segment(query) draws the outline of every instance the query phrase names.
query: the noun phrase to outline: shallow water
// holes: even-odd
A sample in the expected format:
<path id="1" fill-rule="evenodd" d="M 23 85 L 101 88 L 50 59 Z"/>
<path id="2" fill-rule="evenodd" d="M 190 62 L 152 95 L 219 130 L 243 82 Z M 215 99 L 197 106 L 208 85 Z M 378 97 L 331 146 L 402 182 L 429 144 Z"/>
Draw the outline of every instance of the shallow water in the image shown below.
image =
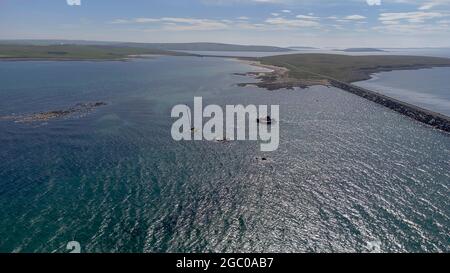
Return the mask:
<path id="1" fill-rule="evenodd" d="M 450 251 L 449 189 L 450 183 L 450 136 L 366 100 L 334 88 L 316 87 L 303 90 L 284 90 L 271 92 L 252 87 L 240 88 L 236 84 L 250 79 L 232 74 L 256 69 L 235 61 L 211 58 L 162 57 L 156 59 L 125 62 L 0 62 L 0 115 L 38 112 L 64 108 L 79 102 L 105 101 L 109 104 L 83 118 L 50 121 L 46 124 L 20 124 L 0 120 L 0 232 L 0 252 L 63 252 L 68 241 L 78 240 L 85 252 L 295 252 L 366 251 L 367 242 L 380 241 L 382 251 Z M 174 142 L 170 135 L 172 105 L 183 103 L 192 104 L 194 96 L 203 96 L 204 104 L 280 104 L 281 147 L 274 153 L 261 153 L 257 142 Z M 269 158 L 266 164 L 255 159 L 262 156 Z"/>

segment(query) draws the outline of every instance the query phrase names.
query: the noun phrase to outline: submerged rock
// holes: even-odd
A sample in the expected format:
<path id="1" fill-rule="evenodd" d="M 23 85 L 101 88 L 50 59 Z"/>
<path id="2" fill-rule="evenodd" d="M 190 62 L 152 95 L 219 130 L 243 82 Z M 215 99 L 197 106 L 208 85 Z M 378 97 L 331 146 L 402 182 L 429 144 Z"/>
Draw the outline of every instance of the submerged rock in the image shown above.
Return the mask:
<path id="1" fill-rule="evenodd" d="M 5 120 L 12 120 L 19 123 L 45 122 L 50 120 L 68 117 L 77 115 L 82 116 L 87 114 L 93 110 L 98 107 L 108 105 L 104 102 L 90 102 L 88 103 L 79 103 L 74 106 L 67 109 L 59 110 L 55 110 L 47 112 L 43 112 L 31 114 L 21 115 L 16 115 L 6 116 L 0 117 L 0 119 Z"/>

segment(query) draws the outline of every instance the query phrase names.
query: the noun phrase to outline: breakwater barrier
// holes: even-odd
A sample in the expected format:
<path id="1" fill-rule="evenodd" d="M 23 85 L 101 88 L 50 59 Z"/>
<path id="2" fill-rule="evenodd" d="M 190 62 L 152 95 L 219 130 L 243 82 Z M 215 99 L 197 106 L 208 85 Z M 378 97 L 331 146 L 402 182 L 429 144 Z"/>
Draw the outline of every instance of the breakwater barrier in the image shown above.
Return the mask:
<path id="1" fill-rule="evenodd" d="M 448 132 L 450 132 L 450 117 L 415 106 L 384 95 L 373 91 L 350 84 L 346 83 L 333 79 L 329 79 L 330 84 L 335 87 L 351 93 L 369 100 L 384 106 L 390 109 L 428 125 L 441 130 Z"/>

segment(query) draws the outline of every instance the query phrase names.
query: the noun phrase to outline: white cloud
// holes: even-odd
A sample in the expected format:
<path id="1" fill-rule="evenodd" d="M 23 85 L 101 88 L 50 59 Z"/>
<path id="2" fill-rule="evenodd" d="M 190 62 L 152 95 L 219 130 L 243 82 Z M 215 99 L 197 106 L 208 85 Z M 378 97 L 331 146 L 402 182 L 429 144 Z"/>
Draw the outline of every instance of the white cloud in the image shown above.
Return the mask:
<path id="1" fill-rule="evenodd" d="M 257 4 L 287 4 L 293 2 L 297 0 L 202 0 L 202 2 L 210 4 L 224 5 L 235 4 L 246 4 L 250 3 Z"/>
<path id="2" fill-rule="evenodd" d="M 292 19 L 278 18 L 270 18 L 265 21 L 268 25 L 273 25 L 283 27 L 317 27 L 321 25 L 318 22 L 307 20 Z"/>
<path id="3" fill-rule="evenodd" d="M 148 23 L 159 22 L 160 20 L 161 19 L 147 18 L 136 18 L 134 21 L 137 23 Z"/>
<path id="4" fill-rule="evenodd" d="M 211 19 L 207 19 L 175 17 L 163 17 L 161 18 L 144 18 L 122 19 L 117 19 L 109 22 L 113 24 L 142 24 L 152 26 L 146 31 L 202 31 L 225 30 L 241 30 L 245 29 L 249 30 L 251 29 L 265 31 L 270 31 L 276 29 L 283 29 L 320 27 L 320 24 L 314 20 L 290 19 L 286 19 L 281 17 L 274 17 L 268 18 L 261 23 L 251 23 L 243 19 L 248 17 L 239 17 L 234 20 L 225 19 L 219 20 Z"/>
<path id="5" fill-rule="evenodd" d="M 81 0 L 66 0 L 67 5 L 74 6 L 80 6 L 81 4 Z"/>
<path id="6" fill-rule="evenodd" d="M 425 3 L 421 3 L 423 4 L 417 9 L 422 10 L 429 10 L 434 8 L 438 6 L 445 5 L 450 5 L 450 0 L 433 0 L 431 1 L 425 1 Z"/>
<path id="7" fill-rule="evenodd" d="M 427 20 L 438 18 L 445 17 L 445 15 L 441 13 L 437 12 L 426 12 L 421 11 L 417 12 L 413 12 L 391 13 L 381 13 L 379 19 L 381 22 L 392 21 L 397 21 L 404 20 L 410 23 L 421 23 Z"/>
<path id="8" fill-rule="evenodd" d="M 344 16 L 344 20 L 361 20 L 366 19 L 366 17 L 361 15 L 350 15 L 345 17 Z"/>
<path id="9" fill-rule="evenodd" d="M 373 28 L 375 30 L 390 33 L 405 35 L 409 34 L 415 36 L 422 34 L 428 34 L 448 33 L 449 29 L 447 25 L 443 24 L 442 25 L 432 24 L 408 24 L 392 23 L 394 24 L 389 24 L 381 26 L 377 26 Z"/>
<path id="10" fill-rule="evenodd" d="M 191 18 L 169 17 L 164 17 L 162 18 L 136 18 L 128 20 L 124 19 L 117 19 L 112 21 L 111 23 L 116 24 L 146 24 L 151 23 L 160 25 L 162 24 L 161 30 L 169 30 L 173 31 L 186 30 L 198 31 L 203 30 L 219 30 L 228 29 L 233 22 L 234 21 L 228 20 L 221 20 L 203 19 Z"/>
<path id="11" fill-rule="evenodd" d="M 320 18 L 315 16 L 307 15 L 298 15 L 295 17 L 299 19 L 310 20 L 319 20 Z"/>
<path id="12" fill-rule="evenodd" d="M 381 5 L 381 0 L 366 0 L 367 4 L 370 6 L 376 6 L 374 5 L 378 6 Z"/>

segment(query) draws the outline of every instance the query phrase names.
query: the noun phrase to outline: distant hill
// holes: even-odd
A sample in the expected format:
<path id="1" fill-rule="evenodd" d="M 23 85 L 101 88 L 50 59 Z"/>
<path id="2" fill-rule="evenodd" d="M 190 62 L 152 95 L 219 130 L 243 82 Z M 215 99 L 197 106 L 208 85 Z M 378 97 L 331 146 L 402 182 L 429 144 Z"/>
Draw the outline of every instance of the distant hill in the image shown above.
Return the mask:
<path id="1" fill-rule="evenodd" d="M 181 56 L 192 55 L 188 53 L 171 51 L 148 48 L 128 47 L 124 47 L 105 45 L 80 45 L 68 44 L 46 45 L 33 45 L 23 44 L 19 45 L 11 44 L 0 44 L 0 60 L 11 59 L 20 59 L 24 60 L 31 59 L 60 60 L 123 60 L 138 55 L 162 55 Z"/>
<path id="2" fill-rule="evenodd" d="M 237 51 L 246 52 L 287 52 L 292 51 L 291 49 L 271 46 L 245 45 L 226 44 L 218 43 L 202 43 L 204 42 L 196 43 L 145 43 L 123 42 L 87 41 L 83 40 L 0 40 L 0 44 L 29 45 L 38 45 L 42 46 L 53 45 L 93 45 L 110 46 L 127 47 L 175 51 L 232 51 L 239 52 Z"/>
<path id="3" fill-rule="evenodd" d="M 219 51 L 252 52 L 288 52 L 292 49 L 278 47 L 268 46 L 242 45 L 229 44 L 213 43 L 121 43 L 120 46 L 125 46 L 156 49 L 163 50 L 188 51 Z"/>
<path id="4" fill-rule="evenodd" d="M 40 46 L 61 45 L 113 45 L 118 43 L 116 42 L 109 42 L 97 41 L 75 40 L 40 40 L 26 39 L 24 40 L 0 40 L 0 45 L 31 45 Z"/>
<path id="5" fill-rule="evenodd" d="M 314 47 L 298 46 L 290 46 L 292 47 L 288 47 L 288 49 L 297 50 L 310 50 L 319 49 Z"/>
<path id="6" fill-rule="evenodd" d="M 385 50 L 374 48 L 347 48 L 349 49 L 339 50 L 337 51 L 350 52 L 385 52 Z"/>

